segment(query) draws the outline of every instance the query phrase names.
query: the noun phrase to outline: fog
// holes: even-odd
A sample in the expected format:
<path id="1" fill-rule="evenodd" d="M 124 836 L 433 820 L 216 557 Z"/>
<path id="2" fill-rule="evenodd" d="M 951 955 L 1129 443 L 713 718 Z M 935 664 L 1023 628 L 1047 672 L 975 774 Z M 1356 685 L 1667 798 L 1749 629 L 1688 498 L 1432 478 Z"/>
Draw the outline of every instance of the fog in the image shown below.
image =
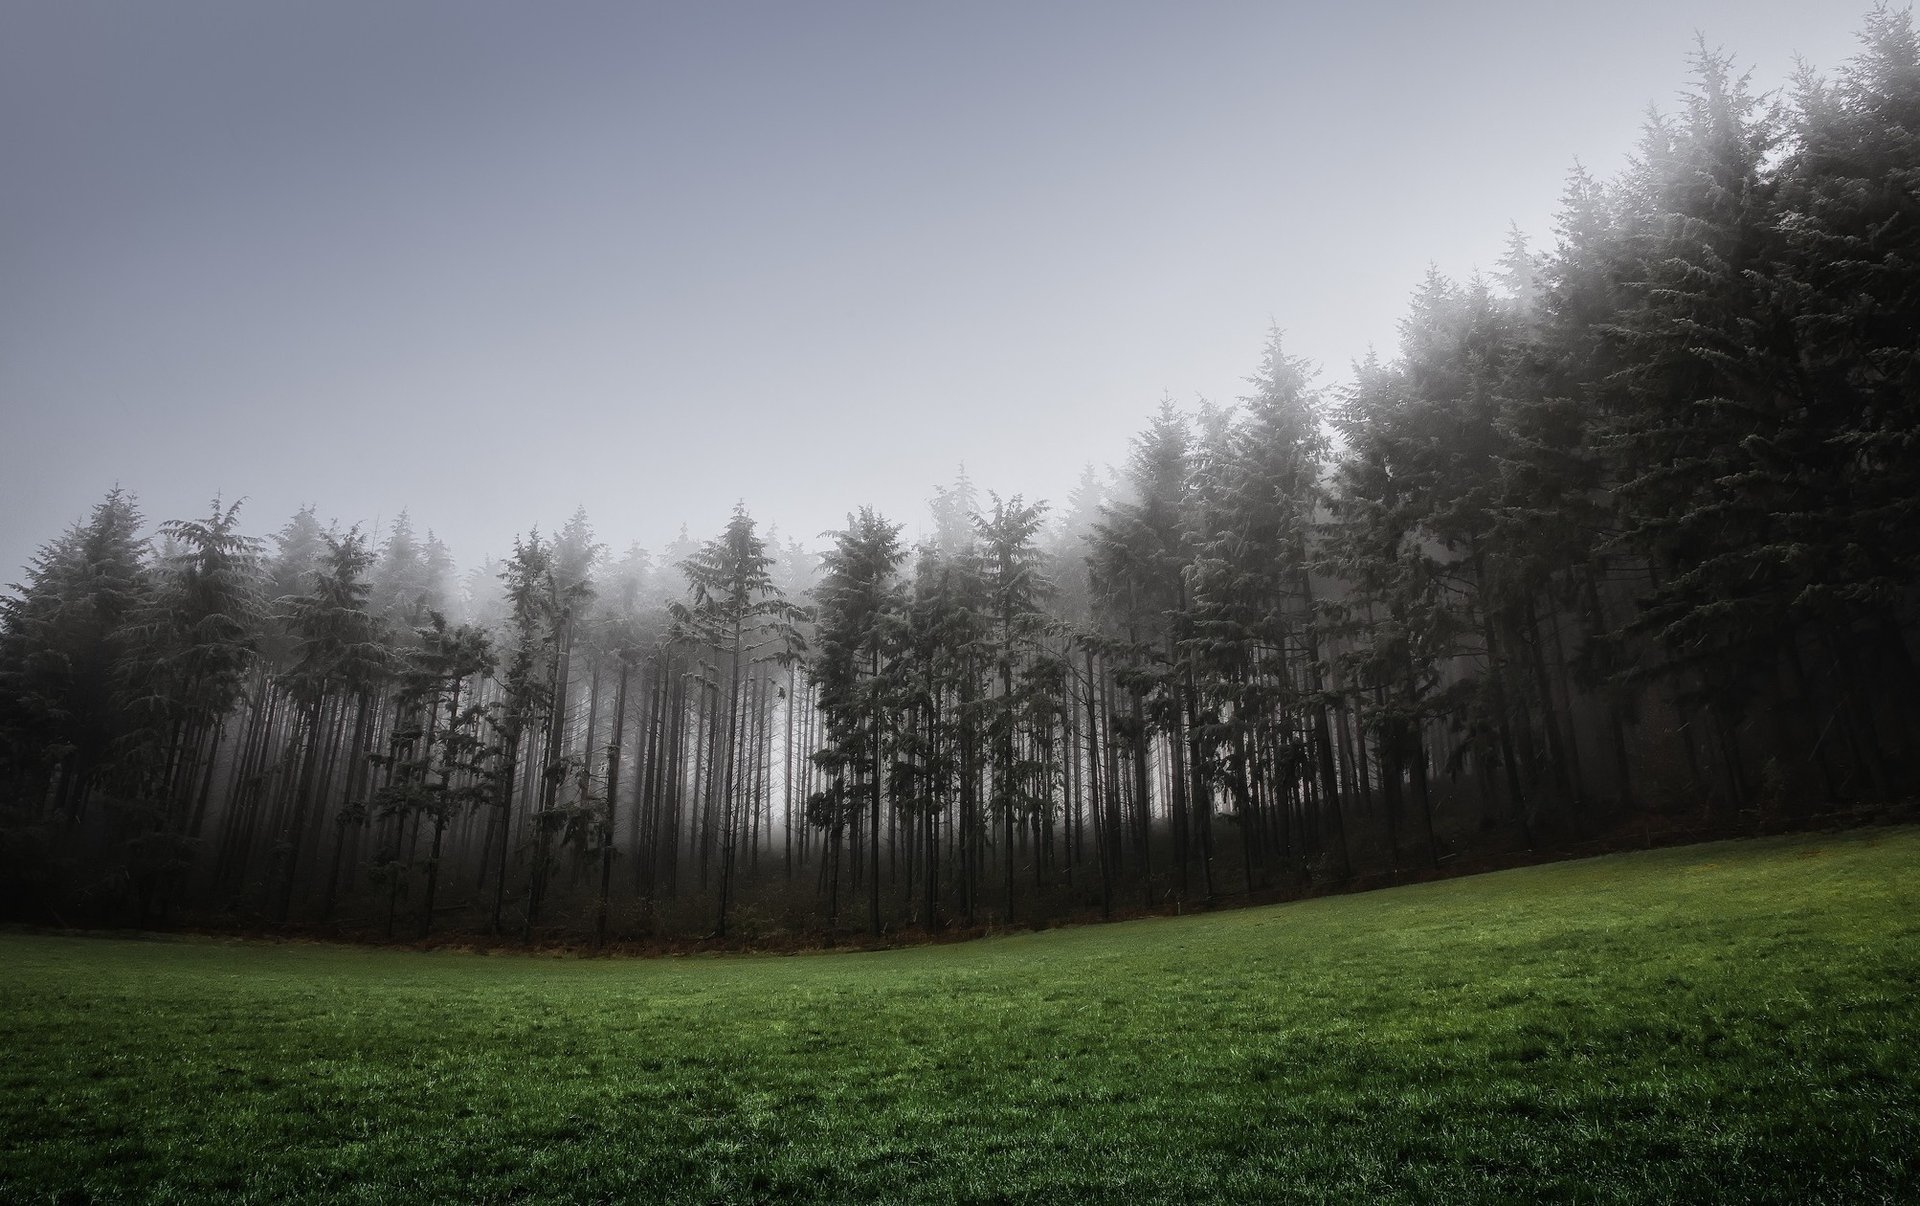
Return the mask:
<path id="1" fill-rule="evenodd" d="M 245 498 L 248 528 L 273 530 L 299 507 L 383 528 L 404 507 L 470 566 L 584 505 L 607 540 L 661 549 L 685 523 L 697 538 L 718 530 L 736 499 L 784 534 L 810 540 L 862 503 L 920 526 L 930 492 L 963 462 L 981 487 L 1062 501 L 1086 463 L 1115 464 L 1158 398 L 1232 400 L 1256 367 L 1270 322 L 1335 382 L 1371 344 L 1391 349 L 1406 299 L 1431 264 L 1460 279 L 1495 262 L 1509 221 L 1545 243 L 1567 168 L 1618 169 L 1646 105 L 1672 105 L 1697 31 L 1738 54 L 1763 89 L 1785 80 L 1796 53 L 1829 67 L 1853 50 L 1854 4 L 1698 2 L 1594 5 L 798 5 L 71 3 L 9 6 L 0 22 L 0 423 L 0 581 L 118 482 L 156 519 L 203 512 L 209 494 Z"/>

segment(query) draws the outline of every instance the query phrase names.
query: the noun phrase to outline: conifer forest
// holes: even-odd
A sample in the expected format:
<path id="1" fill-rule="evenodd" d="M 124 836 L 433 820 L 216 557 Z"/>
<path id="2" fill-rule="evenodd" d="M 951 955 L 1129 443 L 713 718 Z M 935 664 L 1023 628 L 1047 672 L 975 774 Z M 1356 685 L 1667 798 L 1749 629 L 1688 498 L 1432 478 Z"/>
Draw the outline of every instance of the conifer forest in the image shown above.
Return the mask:
<path id="1" fill-rule="evenodd" d="M 927 515 L 883 515 L 851 498 L 843 527 L 815 538 L 738 506 L 723 529 L 646 551 L 586 515 L 532 517 L 505 557 L 462 563 L 430 530 L 434 499 L 380 526 L 326 524 L 321 503 L 286 518 L 218 497 L 199 515 L 156 518 L 119 486 L 40 548 L 0 607 L 0 914 L 30 922 L 567 943 L 826 941 L 1019 927 L 1284 898 L 1686 835 L 1731 835 L 1893 813 L 1920 778 L 1920 42 L 1906 14 L 1876 9 L 1850 62 L 1762 96 L 1728 56 L 1701 46 L 1682 105 L 1647 122 L 1632 160 L 1610 174 L 1571 173 L 1554 228 L 1466 281 L 1430 272 L 1400 318 L 1398 346 L 1329 375 L 1274 331 L 1231 402 L 1116 402 L 1144 419 L 1124 465 L 1088 468 L 1069 496 L 1042 501 L 1017 483 L 931 482 Z"/>

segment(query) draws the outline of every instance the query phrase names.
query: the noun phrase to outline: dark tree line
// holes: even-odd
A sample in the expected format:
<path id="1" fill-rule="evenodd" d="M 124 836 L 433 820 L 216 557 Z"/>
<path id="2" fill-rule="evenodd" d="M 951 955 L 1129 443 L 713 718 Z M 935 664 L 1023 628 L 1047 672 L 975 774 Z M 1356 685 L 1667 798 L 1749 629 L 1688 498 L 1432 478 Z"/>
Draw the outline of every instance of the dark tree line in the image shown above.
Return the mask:
<path id="1" fill-rule="evenodd" d="M 145 533 L 134 499 L 119 489 L 40 551 L 0 613 L 0 893 L 12 914 L 60 919 L 328 924 L 414 936 L 435 927 L 593 937 L 1001 924 L 1346 883 L 1627 831 L 1778 824 L 1905 799 L 1916 787 L 1920 689 L 1911 652 L 1920 564 L 1920 47 L 1905 13 L 1868 15 L 1859 55 L 1829 79 L 1804 72 L 1785 98 L 1756 97 L 1724 56 L 1702 49 L 1680 110 L 1651 120 L 1627 169 L 1611 180 L 1571 175 L 1550 252 L 1513 237 L 1494 274 L 1459 284 L 1432 273 L 1411 301 L 1397 350 L 1327 388 L 1274 337 L 1233 406 L 1159 407 L 1117 473 L 1087 473 L 1063 507 L 977 492 L 965 477 L 937 491 L 926 540 L 863 508 L 817 554 L 764 535 L 743 508 L 713 540 L 612 557 L 582 515 L 466 576 L 404 515 L 385 533 L 323 527 L 307 509 L 265 541 L 241 532 L 237 503 Z"/>

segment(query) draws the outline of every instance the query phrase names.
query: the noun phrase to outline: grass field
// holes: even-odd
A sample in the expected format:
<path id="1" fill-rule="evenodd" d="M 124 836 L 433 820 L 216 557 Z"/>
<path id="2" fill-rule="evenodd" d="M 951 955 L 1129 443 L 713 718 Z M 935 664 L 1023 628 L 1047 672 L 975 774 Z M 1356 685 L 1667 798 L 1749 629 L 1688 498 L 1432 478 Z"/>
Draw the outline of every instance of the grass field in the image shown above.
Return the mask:
<path id="1" fill-rule="evenodd" d="M 0 1199 L 13 1200 L 756 1200 L 1851 1201 L 1920 1198 L 1920 829 L 1707 845 L 1548 866 L 1294 905 L 875 953 L 596 961 L 193 940 L 140 941 L 0 934 Z"/>

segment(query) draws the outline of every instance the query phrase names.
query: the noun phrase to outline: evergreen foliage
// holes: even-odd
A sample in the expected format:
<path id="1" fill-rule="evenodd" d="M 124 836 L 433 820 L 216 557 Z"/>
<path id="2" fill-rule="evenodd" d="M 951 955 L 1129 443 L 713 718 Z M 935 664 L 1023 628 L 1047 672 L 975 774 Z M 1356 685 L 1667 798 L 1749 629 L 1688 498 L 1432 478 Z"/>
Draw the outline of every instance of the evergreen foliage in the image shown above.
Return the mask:
<path id="1" fill-rule="evenodd" d="M 153 531 L 122 489 L 40 550 L 0 608 L 0 904 L 16 915 L 330 924 L 419 933 L 444 923 L 545 933 L 683 933 L 1000 924 L 1319 889 L 1635 835 L 1781 825 L 1890 806 L 1920 788 L 1920 677 L 1911 652 L 1920 606 L 1920 48 L 1908 14 L 1878 7 L 1865 18 L 1858 55 L 1828 78 L 1804 70 L 1787 97 L 1759 96 L 1730 57 L 1701 45 L 1678 109 L 1648 118 L 1633 159 L 1613 178 L 1570 172 L 1550 247 L 1513 230 L 1487 278 L 1428 274 L 1410 300 L 1396 347 L 1329 385 L 1272 330 L 1236 403 L 1154 409 L 1119 472 L 1087 469 L 1059 509 L 981 489 L 961 467 L 917 535 L 863 507 L 818 555 L 735 509 L 720 535 L 610 555 L 583 509 L 462 577 L 445 545 L 403 511 L 381 534 L 325 526 L 307 506 L 264 542 L 241 532 L 237 503 Z"/>

